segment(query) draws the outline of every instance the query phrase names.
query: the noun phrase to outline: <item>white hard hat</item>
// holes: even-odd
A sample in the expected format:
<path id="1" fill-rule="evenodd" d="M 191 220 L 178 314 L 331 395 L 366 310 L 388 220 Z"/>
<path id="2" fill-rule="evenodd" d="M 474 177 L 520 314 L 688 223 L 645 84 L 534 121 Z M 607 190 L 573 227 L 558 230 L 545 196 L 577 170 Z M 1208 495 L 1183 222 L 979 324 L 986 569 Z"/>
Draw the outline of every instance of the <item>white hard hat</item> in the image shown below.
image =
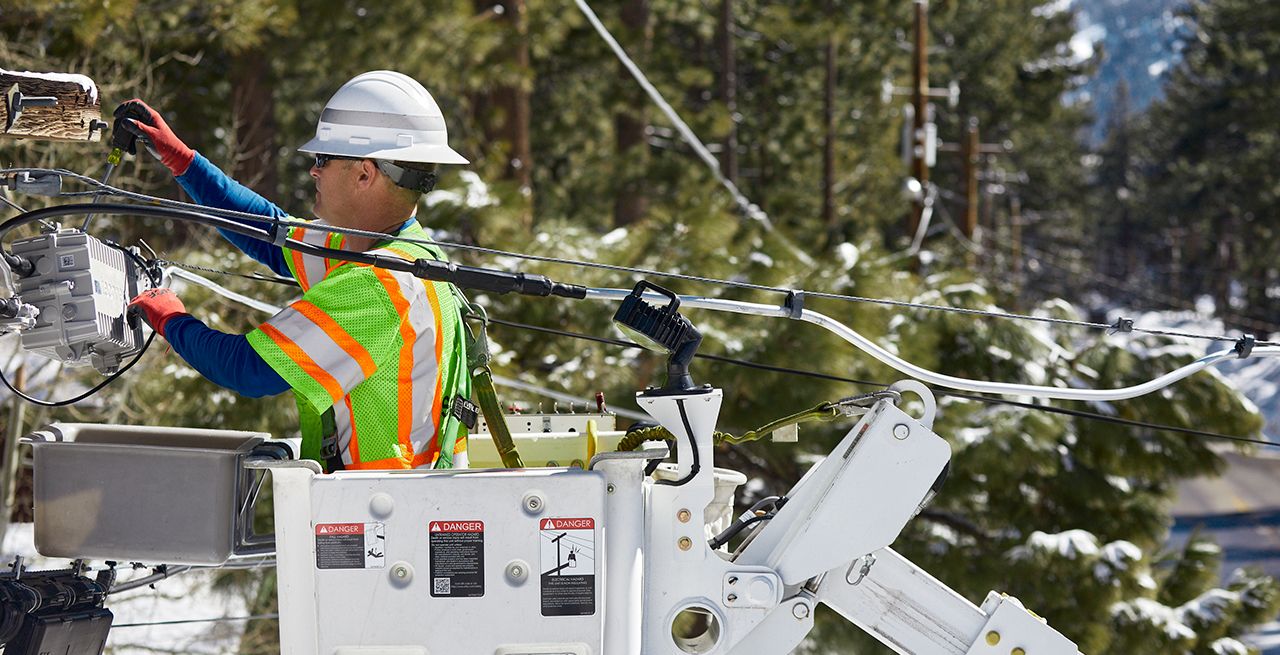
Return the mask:
<path id="1" fill-rule="evenodd" d="M 362 73 L 344 84 L 328 101 L 317 124 L 316 137 L 297 149 L 301 152 L 420 163 L 467 164 L 467 160 L 448 146 L 446 125 L 441 111 L 429 92 L 415 80 L 401 73 L 386 70 Z"/>

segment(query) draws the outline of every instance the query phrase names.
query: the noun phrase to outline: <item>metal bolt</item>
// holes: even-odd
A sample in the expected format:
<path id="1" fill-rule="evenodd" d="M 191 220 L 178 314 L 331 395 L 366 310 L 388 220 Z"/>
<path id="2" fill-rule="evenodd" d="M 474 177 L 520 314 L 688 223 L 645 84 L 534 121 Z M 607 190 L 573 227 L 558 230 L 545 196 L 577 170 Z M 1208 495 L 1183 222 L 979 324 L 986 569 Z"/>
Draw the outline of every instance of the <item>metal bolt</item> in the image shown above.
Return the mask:
<path id="1" fill-rule="evenodd" d="M 559 465 L 557 461 L 553 460 L 548 460 L 547 464 L 545 465 L 548 467 L 558 467 Z"/>
<path id="2" fill-rule="evenodd" d="M 731 576 L 727 579 L 727 583 L 730 585 L 735 585 L 738 581 L 738 577 L 736 576 Z"/>
<path id="3" fill-rule="evenodd" d="M 1015 648 L 1011 651 L 1011 655 L 1026 655 L 1025 649 L 1019 647 Z"/>
<path id="4" fill-rule="evenodd" d="M 693 544 L 692 540 L 688 537 L 681 537 L 678 542 L 678 546 L 681 551 L 687 551 L 691 549 Z"/>
<path id="5" fill-rule="evenodd" d="M 893 431 L 895 438 L 902 440 L 906 439 L 910 433 L 910 428 L 904 424 L 898 424 L 894 426 Z"/>
<path id="6" fill-rule="evenodd" d="M 616 489 L 615 485 L 612 483 L 608 483 L 606 489 L 608 494 L 612 494 L 615 493 Z"/>
<path id="7" fill-rule="evenodd" d="M 688 523 L 691 518 L 691 512 L 687 509 L 682 509 L 678 511 L 677 516 L 678 520 L 682 523 Z"/>
<path id="8" fill-rule="evenodd" d="M 510 583 L 517 586 L 524 584 L 528 576 L 529 567 L 526 563 L 520 560 L 515 560 L 508 563 L 505 569 L 505 575 Z"/>
<path id="9" fill-rule="evenodd" d="M 393 568 L 393 574 L 398 578 L 402 579 L 408 577 L 408 571 L 406 567 L 401 566 L 397 566 Z"/>
<path id="10" fill-rule="evenodd" d="M 798 602 L 793 607 L 793 616 L 799 620 L 804 620 L 809 616 L 810 610 L 808 606 L 802 602 Z"/>
<path id="11" fill-rule="evenodd" d="M 989 631 L 986 635 L 985 639 L 988 645 L 994 646 L 998 644 L 1001 638 L 999 633 L 995 631 Z"/>
<path id="12" fill-rule="evenodd" d="M 528 510 L 534 512 L 539 511 L 542 507 L 542 499 L 536 496 L 531 496 L 526 499 L 526 506 Z"/>
<path id="13" fill-rule="evenodd" d="M 732 603 L 736 602 L 738 598 L 736 594 L 735 594 L 730 593 L 726 598 L 726 599 L 728 603 Z"/>

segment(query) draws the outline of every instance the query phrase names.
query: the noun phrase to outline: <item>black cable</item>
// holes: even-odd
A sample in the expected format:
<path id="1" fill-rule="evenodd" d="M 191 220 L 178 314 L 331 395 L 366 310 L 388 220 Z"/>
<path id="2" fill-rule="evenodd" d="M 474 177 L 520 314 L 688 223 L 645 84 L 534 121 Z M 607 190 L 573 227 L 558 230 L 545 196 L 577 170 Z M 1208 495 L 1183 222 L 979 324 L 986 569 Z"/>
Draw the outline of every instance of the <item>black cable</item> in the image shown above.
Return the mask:
<path id="1" fill-rule="evenodd" d="M 934 393 L 994 405 L 1003 405 L 1115 424 L 1183 434 L 1192 436 L 1239 442 L 1280 449 L 1280 444 L 1264 440 L 1122 418 L 1091 412 L 1046 405 L 1041 405 L 937 388 Z M 696 357 L 742 367 L 812 378 L 888 389 L 888 384 L 812 371 L 776 366 L 731 358 L 699 353 Z M 640 345 L 627 341 L 594 336 L 499 319 L 489 318 L 491 323 L 532 331 L 622 347 L 644 349 Z"/>
<path id="2" fill-rule="evenodd" d="M 30 396 L 13 386 L 0 369 L 0 382 L 18 397 L 30 403 L 45 407 L 62 407 L 76 403 L 98 392 L 117 379 L 136 364 L 150 347 L 155 337 L 156 332 L 152 332 L 137 355 L 128 363 L 97 385 L 80 395 L 68 400 L 56 401 L 41 400 Z"/>
<path id="3" fill-rule="evenodd" d="M 700 471 L 700 457 L 697 444 L 694 437 L 694 433 L 689 422 L 684 399 L 678 399 L 677 403 L 682 423 L 688 437 L 693 461 L 688 474 L 684 477 L 675 481 L 660 480 L 655 482 L 656 485 L 671 486 L 682 486 L 693 480 Z"/>
<path id="4" fill-rule="evenodd" d="M 208 267 L 165 259 L 157 259 L 156 264 L 171 266 L 185 270 L 202 272 L 211 274 L 235 277 L 296 288 L 300 287 L 299 283 L 291 278 L 280 276 L 269 276 L 256 273 L 241 273 L 221 270 Z"/>
<path id="5" fill-rule="evenodd" d="M 711 550 L 716 550 L 725 544 L 744 529 L 754 524 L 773 518 L 777 512 L 766 514 L 753 516 L 745 520 L 737 521 L 709 541 L 708 544 Z"/>
<path id="6" fill-rule="evenodd" d="M 799 375 L 831 381 L 852 383 L 861 385 L 887 388 L 891 385 L 883 383 L 767 364 L 709 354 L 697 353 L 695 358 L 765 371 Z M 636 343 L 624 340 L 577 333 L 490 317 L 488 321 L 494 324 L 532 331 L 623 347 L 647 350 L 648 349 Z"/>
<path id="7" fill-rule="evenodd" d="M 141 215 L 190 221 L 221 228 L 268 242 L 276 242 L 272 233 L 287 224 L 277 219 L 258 219 L 273 226 L 272 232 L 247 226 L 234 220 L 195 211 L 162 207 L 121 204 L 80 204 L 49 207 L 32 211 L 0 224 L 0 251 L 4 237 L 12 229 L 50 217 L 89 213 Z M 1016 406 L 1112 423 L 1273 447 L 1280 445 L 1261 440 L 1106 416 L 1099 414 L 987 397 L 950 391 L 939 391 L 939 393 L 986 403 Z M 282 243 L 290 249 L 308 254 L 368 264 L 378 267 L 414 273 L 418 272 L 414 263 L 399 259 L 317 246 L 285 238 Z M 729 358 L 699 355 L 708 359 L 765 370 L 798 374 L 810 377 L 882 387 L 889 386 L 882 383 L 754 363 L 746 363 Z M 573 333 L 563 332 L 562 335 L 630 347 L 639 347 L 634 344 Z M 887 304 L 929 309 L 933 306 L 894 301 L 882 301 Z M 1092 323 L 1054 319 L 1050 321 L 1078 325 L 1110 327 Z M 938 307 L 942 309 L 964 313 L 985 314 L 978 310 Z M 12 390 L 26 398 L 35 401 L 17 391 L 0 374 L 0 379 Z M 1010 318 L 1018 315 L 986 313 L 996 317 Z M 810 293 L 819 297 L 843 297 L 833 294 Z M 510 322 L 491 319 L 495 323 L 526 327 Z M 1191 334 L 1175 334 L 1179 336 L 1197 337 Z M 1199 338 L 1230 339 L 1225 337 L 1204 337 Z M 783 291 L 775 288 L 760 287 L 769 290 Z M 1028 317 L 1040 321 L 1043 317 Z M 518 253 L 505 253 L 521 257 Z M 540 331 L 553 331 L 541 327 Z"/>
<path id="8" fill-rule="evenodd" d="M 156 203 L 162 207 L 177 207 L 185 211 L 232 217 L 239 219 L 271 224 L 275 228 L 299 226 L 332 233 L 378 238 L 391 238 L 395 235 L 358 229 L 324 225 L 315 225 L 296 220 L 270 218 L 259 215 L 201 206 L 124 191 L 88 177 L 61 169 L 14 168 L 0 170 L 0 173 L 34 172 L 53 173 L 75 179 L 103 190 L 94 195 L 112 195 L 141 202 Z M 464 244 L 413 238 L 396 237 L 403 241 L 542 262 L 683 280 L 734 288 L 789 294 L 796 290 L 784 288 L 631 267 L 526 254 Z M 806 295 L 813 297 L 997 318 L 1038 322 L 1110 330 L 1113 326 L 1100 323 L 1003 312 L 999 312 L 851 295 L 805 291 Z M 1131 332 L 1225 342 L 1239 342 L 1238 338 L 1221 335 L 1209 335 L 1181 332 L 1151 328 L 1132 327 Z M 1280 345 L 1274 342 L 1259 342 L 1255 345 Z"/>
<path id="9" fill-rule="evenodd" d="M 174 620 L 132 623 L 116 624 L 111 626 L 113 629 L 135 627 L 173 625 L 199 623 L 229 622 L 263 620 L 270 619 L 278 619 L 280 614 L 274 613 L 269 614 L 264 614 L 234 617 L 221 617 L 197 619 Z"/>

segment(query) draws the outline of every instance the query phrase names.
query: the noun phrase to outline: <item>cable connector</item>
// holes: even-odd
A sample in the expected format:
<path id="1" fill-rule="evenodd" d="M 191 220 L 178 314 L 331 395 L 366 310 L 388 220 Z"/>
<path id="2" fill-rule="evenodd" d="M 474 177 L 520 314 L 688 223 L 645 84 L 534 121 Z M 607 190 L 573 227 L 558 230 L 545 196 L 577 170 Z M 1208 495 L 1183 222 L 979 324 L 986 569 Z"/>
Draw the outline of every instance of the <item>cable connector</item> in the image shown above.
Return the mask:
<path id="1" fill-rule="evenodd" d="M 1120 317 L 1106 329 L 1106 334 L 1109 336 L 1118 333 L 1131 333 L 1134 329 L 1134 320 L 1129 318 Z"/>
<path id="2" fill-rule="evenodd" d="M 804 308 L 804 304 L 805 292 L 797 290 L 789 290 L 783 306 L 788 310 L 788 318 L 797 320 L 801 319 Z"/>
<path id="3" fill-rule="evenodd" d="M 1256 339 L 1254 335 L 1250 334 L 1245 334 L 1237 341 L 1233 349 L 1239 359 L 1245 359 L 1251 356 L 1252 351 L 1256 344 Z"/>

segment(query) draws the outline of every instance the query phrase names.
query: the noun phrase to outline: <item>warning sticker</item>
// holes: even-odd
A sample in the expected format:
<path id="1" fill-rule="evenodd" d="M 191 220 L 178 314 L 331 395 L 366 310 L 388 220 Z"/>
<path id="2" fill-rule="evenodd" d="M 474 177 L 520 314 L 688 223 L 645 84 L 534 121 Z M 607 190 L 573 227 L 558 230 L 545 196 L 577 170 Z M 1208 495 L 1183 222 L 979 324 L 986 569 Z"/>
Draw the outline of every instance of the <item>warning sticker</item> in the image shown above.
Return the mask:
<path id="1" fill-rule="evenodd" d="M 316 568 L 321 569 L 382 569 L 385 564 L 385 527 L 383 523 L 326 523 L 315 525 L 315 538 Z"/>
<path id="2" fill-rule="evenodd" d="M 582 616 L 595 614 L 596 585 L 595 546 L 595 522 L 593 518 L 544 518 L 539 521 L 541 546 L 540 571 L 541 611 L 543 616 Z"/>
<path id="3" fill-rule="evenodd" d="M 431 521 L 429 525 L 429 551 L 431 586 L 431 597 L 480 597 L 484 595 L 484 522 L 472 521 Z"/>

